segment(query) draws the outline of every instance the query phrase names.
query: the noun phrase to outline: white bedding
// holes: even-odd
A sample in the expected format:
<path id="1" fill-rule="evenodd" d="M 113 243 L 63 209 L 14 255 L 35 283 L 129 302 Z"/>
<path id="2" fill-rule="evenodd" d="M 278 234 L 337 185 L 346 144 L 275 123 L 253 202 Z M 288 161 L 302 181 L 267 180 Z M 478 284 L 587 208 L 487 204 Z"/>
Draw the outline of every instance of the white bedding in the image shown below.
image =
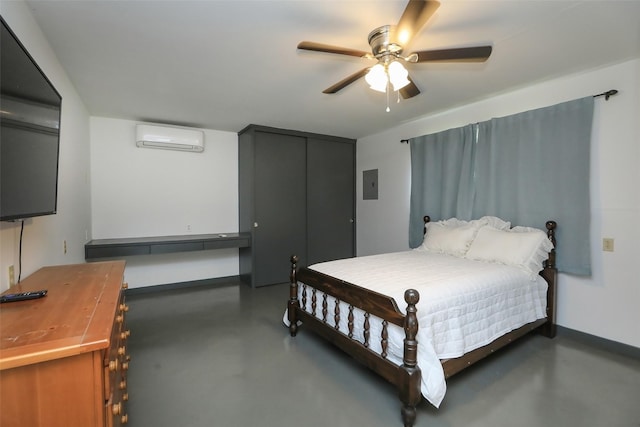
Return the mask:
<path id="1" fill-rule="evenodd" d="M 547 282 L 540 277 L 534 279 L 516 267 L 478 261 L 417 250 L 369 256 L 333 261 L 311 265 L 312 269 L 393 297 L 401 311 L 405 313 L 404 291 L 408 288 L 417 289 L 420 294 L 417 315 L 419 324 L 418 339 L 418 363 L 422 371 L 421 391 L 423 396 L 436 407 L 440 405 L 447 390 L 440 359 L 453 358 L 487 344 L 508 332 L 545 316 Z M 400 327 L 389 325 L 388 359 L 397 364 L 402 364 L 404 331 Z M 371 320 L 370 348 L 379 353 L 381 349 L 380 339 L 381 325 L 379 321 Z M 355 310 L 355 338 L 363 342 L 363 319 L 362 312 Z M 340 330 L 346 333 L 348 308 L 345 304 L 341 309 Z M 329 297 L 329 308 L 328 322 L 333 325 L 335 299 Z M 316 315 L 322 317 L 321 299 L 318 292 Z M 307 311 L 311 313 L 311 290 L 307 289 Z M 300 302 L 302 306 L 302 286 L 299 286 Z"/>

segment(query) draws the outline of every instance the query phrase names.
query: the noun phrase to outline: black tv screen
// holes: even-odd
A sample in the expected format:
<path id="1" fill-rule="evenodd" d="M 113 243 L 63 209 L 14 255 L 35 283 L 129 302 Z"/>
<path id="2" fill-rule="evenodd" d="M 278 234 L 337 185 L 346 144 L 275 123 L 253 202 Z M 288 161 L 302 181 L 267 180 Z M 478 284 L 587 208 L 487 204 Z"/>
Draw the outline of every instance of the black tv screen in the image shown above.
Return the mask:
<path id="1" fill-rule="evenodd" d="M 56 90 L 2 18 L 2 25 L 0 40 L 0 221 L 15 220 L 56 213 L 57 205 L 58 163 L 61 108 L 61 96 Z"/>

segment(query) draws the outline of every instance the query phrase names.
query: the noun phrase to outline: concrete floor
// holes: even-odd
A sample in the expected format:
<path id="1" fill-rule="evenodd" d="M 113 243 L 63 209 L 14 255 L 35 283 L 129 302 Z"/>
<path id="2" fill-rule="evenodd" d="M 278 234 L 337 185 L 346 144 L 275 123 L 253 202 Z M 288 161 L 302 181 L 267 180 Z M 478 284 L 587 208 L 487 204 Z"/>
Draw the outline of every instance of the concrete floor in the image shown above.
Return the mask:
<path id="1" fill-rule="evenodd" d="M 281 322 L 288 295 L 287 284 L 255 289 L 236 284 L 223 287 L 202 287 L 129 295 L 128 327 L 133 331 L 128 343 L 132 359 L 128 379 L 130 400 L 127 407 L 130 427 L 264 427 L 279 426 L 314 427 L 401 426 L 400 405 L 394 388 L 347 356 L 302 327 L 296 338 L 291 338 Z M 532 334 L 448 381 L 448 393 L 439 410 L 424 401 L 419 405 L 416 426 L 445 427 L 557 427 L 640 427 L 640 360 L 607 352 L 563 335 L 552 340 Z"/>

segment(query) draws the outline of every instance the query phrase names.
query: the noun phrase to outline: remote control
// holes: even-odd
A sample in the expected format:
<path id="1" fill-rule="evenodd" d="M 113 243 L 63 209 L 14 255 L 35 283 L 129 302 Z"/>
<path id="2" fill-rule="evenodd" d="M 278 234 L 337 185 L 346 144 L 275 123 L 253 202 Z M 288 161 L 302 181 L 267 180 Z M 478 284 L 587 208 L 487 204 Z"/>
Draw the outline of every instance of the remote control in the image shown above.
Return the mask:
<path id="1" fill-rule="evenodd" d="M 11 302 L 27 300 L 39 298 L 46 296 L 48 290 L 40 290 L 38 291 L 24 292 L 8 294 L 0 296 L 0 303 L 4 303 Z"/>

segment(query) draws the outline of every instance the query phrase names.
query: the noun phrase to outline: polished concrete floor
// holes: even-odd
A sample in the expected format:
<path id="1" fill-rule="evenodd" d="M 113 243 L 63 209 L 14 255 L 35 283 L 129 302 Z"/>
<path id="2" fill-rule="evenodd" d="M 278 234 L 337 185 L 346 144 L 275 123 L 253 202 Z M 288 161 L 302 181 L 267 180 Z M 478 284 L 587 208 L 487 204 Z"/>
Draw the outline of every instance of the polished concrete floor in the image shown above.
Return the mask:
<path id="1" fill-rule="evenodd" d="M 132 332 L 129 347 L 132 358 L 128 379 L 130 400 L 128 404 L 129 427 L 288 427 L 378 427 L 401 426 L 400 405 L 393 387 L 302 327 L 296 338 L 291 338 L 281 322 L 288 295 L 287 284 L 255 289 L 236 284 L 222 287 L 202 287 L 129 295 L 128 325 Z M 419 405 L 416 426 L 447 427 L 569 427 L 640 427 L 640 360 L 604 351 L 562 334 L 552 340 L 536 335 L 525 338 L 448 381 L 448 394 L 439 410 L 424 401 Z"/>

